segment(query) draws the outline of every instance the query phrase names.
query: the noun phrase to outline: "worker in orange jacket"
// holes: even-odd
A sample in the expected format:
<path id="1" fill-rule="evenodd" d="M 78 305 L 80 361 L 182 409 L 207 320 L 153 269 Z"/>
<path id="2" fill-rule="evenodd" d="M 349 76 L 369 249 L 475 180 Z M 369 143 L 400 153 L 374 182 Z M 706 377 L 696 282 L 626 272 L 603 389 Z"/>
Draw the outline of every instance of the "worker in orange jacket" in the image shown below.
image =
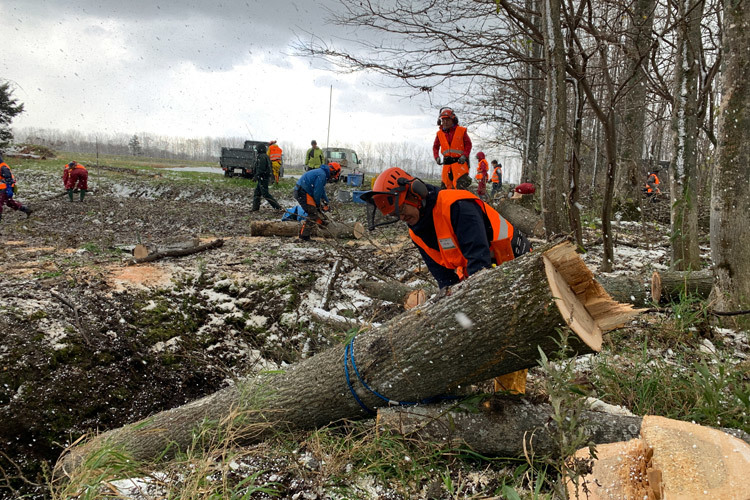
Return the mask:
<path id="1" fill-rule="evenodd" d="M 657 175 L 657 171 L 652 171 L 654 172 L 650 172 L 643 190 L 649 198 L 653 196 L 662 193 L 659 187 L 660 181 Z"/>
<path id="2" fill-rule="evenodd" d="M 87 168 L 75 161 L 72 161 L 66 165 L 65 165 L 63 173 L 63 180 L 70 202 L 73 202 L 73 192 L 77 185 L 80 195 L 80 201 L 83 202 L 88 188 L 87 182 L 88 176 Z"/>
<path id="3" fill-rule="evenodd" d="M 488 179 L 489 165 L 487 161 L 483 152 L 479 152 L 475 155 L 478 161 L 477 173 L 475 177 L 478 181 L 477 194 L 482 200 L 486 195 L 486 186 Z"/>
<path id="4" fill-rule="evenodd" d="M 2 156 L 0 156 L 0 221 L 2 217 L 3 206 L 7 206 L 14 210 L 19 210 L 26 213 L 27 217 L 31 215 L 32 211 L 31 209 L 13 199 L 16 191 L 16 179 L 8 164 L 4 162 Z"/>
<path id="5" fill-rule="evenodd" d="M 441 177 L 441 187 L 452 189 L 467 189 L 471 183 L 469 160 L 472 146 L 471 140 L 465 127 L 459 126 L 459 121 L 452 108 L 441 108 L 438 120 L 439 128 L 433 146 L 433 155 L 438 165 L 443 165 Z M 440 156 L 442 153 L 442 161 Z"/>
<path id="6" fill-rule="evenodd" d="M 369 204 L 368 215 L 370 228 L 402 220 L 407 223 L 412 240 L 418 248 L 428 268 L 441 289 L 455 284 L 482 269 L 498 265 L 530 251 L 530 245 L 526 237 L 490 206 L 468 191 L 440 189 L 413 177 L 398 167 L 392 167 L 380 174 L 374 184 L 373 189 L 360 197 Z M 375 223 L 375 210 L 380 211 L 386 218 L 384 222 Z"/>
<path id="7" fill-rule="evenodd" d="M 418 248 L 425 263 L 438 284 L 441 296 L 450 295 L 450 286 L 483 269 L 499 265 L 532 250 L 528 239 L 490 206 L 468 191 L 440 189 L 413 177 L 398 167 L 392 167 L 379 175 L 372 189 L 360 197 L 368 203 L 368 220 L 371 231 L 375 227 L 400 220 L 407 223 L 411 239 Z M 495 378 L 495 391 L 525 392 L 526 369 Z M 375 223 L 376 210 L 388 219 L 383 222 Z"/>
<path id="8" fill-rule="evenodd" d="M 502 165 L 496 160 L 492 160 L 491 164 L 492 172 L 491 182 L 492 184 L 492 191 L 491 189 L 490 197 L 494 199 L 497 193 L 501 191 L 502 187 Z"/>
<path id="9" fill-rule="evenodd" d="M 282 163 L 282 149 L 278 146 L 276 139 L 269 142 L 268 155 L 271 161 L 273 174 L 276 183 L 278 183 L 280 178 L 280 174 Z"/>

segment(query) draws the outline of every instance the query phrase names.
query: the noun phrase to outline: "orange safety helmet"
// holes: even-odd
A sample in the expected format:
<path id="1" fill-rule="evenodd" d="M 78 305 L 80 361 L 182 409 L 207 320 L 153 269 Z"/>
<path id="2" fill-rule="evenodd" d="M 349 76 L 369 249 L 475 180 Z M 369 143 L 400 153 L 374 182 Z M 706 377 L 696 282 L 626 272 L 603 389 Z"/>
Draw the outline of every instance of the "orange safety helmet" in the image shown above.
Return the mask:
<path id="1" fill-rule="evenodd" d="M 334 182 L 338 181 L 341 171 L 341 165 L 337 162 L 332 162 L 328 164 L 330 175 L 331 180 Z"/>
<path id="2" fill-rule="evenodd" d="M 391 167 L 379 175 L 373 186 L 373 190 L 364 194 L 360 197 L 385 215 L 395 218 L 388 223 L 397 221 L 399 216 L 399 206 L 406 203 L 421 209 L 422 201 L 427 197 L 428 191 L 427 187 L 421 180 L 410 175 L 399 167 Z M 377 224 L 371 222 L 370 226 L 372 230 Z"/>
<path id="3" fill-rule="evenodd" d="M 445 107 L 441 108 L 437 123 L 438 126 L 441 125 L 442 118 L 448 118 L 453 121 L 454 125 L 458 125 L 459 121 L 456 115 L 452 109 L 453 108 Z"/>

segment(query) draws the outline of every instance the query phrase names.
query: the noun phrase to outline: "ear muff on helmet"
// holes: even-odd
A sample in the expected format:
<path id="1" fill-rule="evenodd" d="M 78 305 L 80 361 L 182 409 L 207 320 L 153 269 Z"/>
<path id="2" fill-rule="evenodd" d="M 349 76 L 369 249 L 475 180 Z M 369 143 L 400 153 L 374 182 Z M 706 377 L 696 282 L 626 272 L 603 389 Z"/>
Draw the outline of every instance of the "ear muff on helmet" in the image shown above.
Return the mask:
<path id="1" fill-rule="evenodd" d="M 424 182 L 417 178 L 407 179 L 402 177 L 397 180 L 399 186 L 403 186 L 408 189 L 407 194 L 411 194 L 420 199 L 421 201 L 427 197 L 428 191 L 426 186 Z"/>

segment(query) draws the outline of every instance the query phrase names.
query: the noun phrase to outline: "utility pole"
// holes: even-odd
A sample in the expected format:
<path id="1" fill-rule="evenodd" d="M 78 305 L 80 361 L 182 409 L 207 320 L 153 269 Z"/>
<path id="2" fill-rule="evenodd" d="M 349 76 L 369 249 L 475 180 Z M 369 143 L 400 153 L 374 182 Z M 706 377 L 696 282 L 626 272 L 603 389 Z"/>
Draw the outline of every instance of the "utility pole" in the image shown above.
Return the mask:
<path id="1" fill-rule="evenodd" d="M 328 126 L 326 144 L 326 148 L 330 147 L 329 146 L 330 130 L 331 117 L 332 95 L 332 85 L 330 86 L 329 101 L 329 109 Z"/>

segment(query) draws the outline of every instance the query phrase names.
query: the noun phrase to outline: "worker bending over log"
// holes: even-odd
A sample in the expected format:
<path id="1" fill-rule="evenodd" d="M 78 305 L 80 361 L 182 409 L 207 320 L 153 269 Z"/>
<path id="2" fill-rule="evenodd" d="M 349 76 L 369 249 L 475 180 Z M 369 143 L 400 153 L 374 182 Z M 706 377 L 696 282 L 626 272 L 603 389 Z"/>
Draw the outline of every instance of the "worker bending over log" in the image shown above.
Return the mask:
<path id="1" fill-rule="evenodd" d="M 425 183 L 397 167 L 391 167 L 378 176 L 372 190 L 361 196 L 369 204 L 368 217 L 370 229 L 401 220 L 407 223 L 412 241 L 418 247 L 422 257 L 440 289 L 439 296 L 449 295 L 451 286 L 486 268 L 494 267 L 532 250 L 528 239 L 497 212 L 471 192 L 464 190 L 441 189 Z M 512 390 L 522 392 L 525 387 L 526 369 L 522 373 L 510 374 L 501 379 L 496 379 L 495 390 Z M 375 223 L 375 209 L 387 217 L 381 222 Z"/>

